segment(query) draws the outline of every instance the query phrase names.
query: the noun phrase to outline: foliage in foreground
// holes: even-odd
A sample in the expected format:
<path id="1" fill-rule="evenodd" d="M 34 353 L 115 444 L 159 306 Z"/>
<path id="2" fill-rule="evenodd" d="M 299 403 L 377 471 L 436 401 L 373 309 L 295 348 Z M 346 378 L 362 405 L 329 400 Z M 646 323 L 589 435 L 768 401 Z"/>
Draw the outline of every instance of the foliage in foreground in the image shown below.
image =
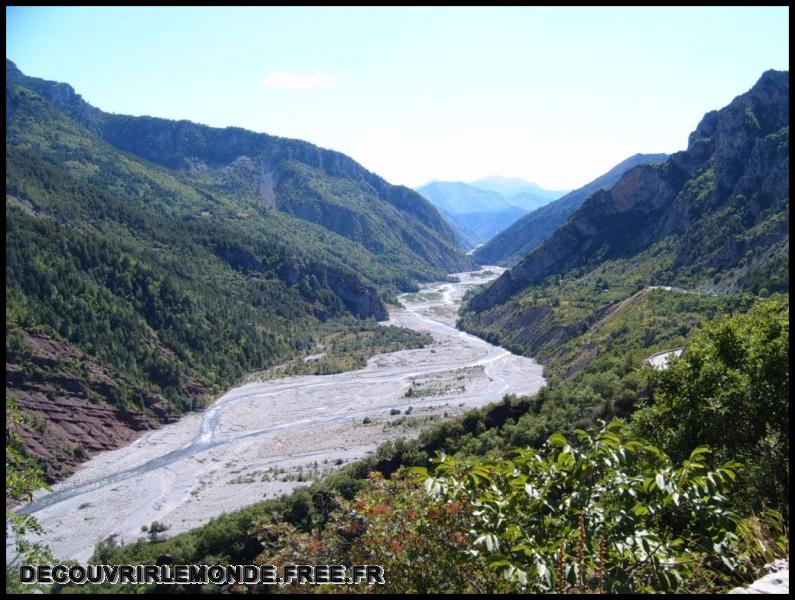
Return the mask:
<path id="1" fill-rule="evenodd" d="M 540 450 L 522 449 L 499 461 L 463 460 L 441 455 L 431 475 L 425 468 L 412 469 L 414 477 L 402 475 L 386 480 L 378 472 L 371 474 L 369 485 L 351 503 L 331 494 L 316 497 L 326 516 L 308 532 L 302 532 L 273 515 L 256 520 L 251 532 L 264 546 L 257 560 L 263 564 L 344 562 L 378 564 L 384 566 L 386 585 L 371 591 L 414 593 L 463 592 L 661 592 L 723 589 L 753 578 L 764 559 L 787 551 L 781 516 L 772 511 L 760 518 L 743 519 L 729 508 L 727 492 L 736 479 L 739 466 L 735 461 L 712 467 L 708 447 L 698 447 L 680 464 L 646 441 L 630 438 L 622 425 L 616 422 L 597 431 L 578 430 L 568 437 L 556 432 Z M 424 491 L 416 479 L 424 480 Z"/>
<path id="2" fill-rule="evenodd" d="M 619 435 L 617 421 L 593 435 L 583 430 L 575 430 L 576 442 L 559 433 L 550 437 L 546 448 L 539 452 L 529 449 L 515 450 L 510 457 L 495 463 L 441 459 L 433 477 L 426 478 L 425 487 L 443 502 L 464 502 L 474 518 L 469 552 L 506 576 L 517 591 L 558 592 L 580 591 L 627 592 L 671 591 L 677 589 L 701 560 L 721 561 L 732 570 L 736 565 L 731 548 L 738 539 L 733 530 L 740 518 L 727 507 L 725 494 L 740 465 L 731 461 L 711 469 L 707 463 L 708 447 L 697 447 L 680 466 L 651 444 Z"/>
<path id="3" fill-rule="evenodd" d="M 653 441 L 676 459 L 682 459 L 696 444 L 707 444 L 714 448 L 719 458 L 727 460 L 730 456 L 746 464 L 739 489 L 739 499 L 744 506 L 759 508 L 762 503 L 788 510 L 789 468 L 789 325 L 788 302 L 768 301 L 755 304 L 748 313 L 714 321 L 706 326 L 688 341 L 686 353 L 666 370 L 652 373 L 654 404 L 634 414 L 633 427 L 639 434 Z"/>

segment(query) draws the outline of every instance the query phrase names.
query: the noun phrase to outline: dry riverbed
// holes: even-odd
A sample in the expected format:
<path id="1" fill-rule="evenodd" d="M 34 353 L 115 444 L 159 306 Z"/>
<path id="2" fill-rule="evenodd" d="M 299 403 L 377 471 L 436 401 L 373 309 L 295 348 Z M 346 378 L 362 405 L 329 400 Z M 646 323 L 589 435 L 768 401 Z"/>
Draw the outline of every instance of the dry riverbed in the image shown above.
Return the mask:
<path id="1" fill-rule="evenodd" d="M 417 294 L 403 295 L 404 308 L 391 310 L 388 323 L 431 333 L 435 342 L 425 348 L 372 356 L 364 369 L 332 375 L 296 376 L 251 383 L 230 390 L 202 414 L 190 414 L 176 423 L 148 433 L 126 447 L 97 455 L 48 494 L 41 494 L 22 510 L 33 513 L 47 532 L 43 539 L 59 559 L 88 560 L 96 542 L 116 533 L 126 543 L 146 535 L 141 528 L 156 520 L 169 526 L 168 536 L 205 524 L 213 517 L 290 491 L 348 463 L 365 457 L 384 441 L 398 437 L 413 437 L 431 423 L 501 399 L 505 393 L 533 394 L 544 384 L 541 366 L 530 359 L 516 355 L 454 328 L 459 303 L 466 289 L 495 277 L 502 269 L 492 267 L 480 272 L 456 274 L 462 282 L 432 284 Z"/>

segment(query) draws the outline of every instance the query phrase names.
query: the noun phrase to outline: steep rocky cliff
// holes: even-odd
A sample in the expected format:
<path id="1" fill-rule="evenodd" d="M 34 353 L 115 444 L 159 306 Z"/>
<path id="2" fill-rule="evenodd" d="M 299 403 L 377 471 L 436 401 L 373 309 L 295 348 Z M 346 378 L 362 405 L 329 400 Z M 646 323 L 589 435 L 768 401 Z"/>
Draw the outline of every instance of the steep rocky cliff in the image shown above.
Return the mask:
<path id="1" fill-rule="evenodd" d="M 689 139 L 688 148 L 659 165 L 640 165 L 626 172 L 611 190 L 602 190 L 589 197 L 567 222 L 540 246 L 469 302 L 468 310 L 483 311 L 505 302 L 514 294 L 553 275 L 564 273 L 574 268 L 591 269 L 610 260 L 630 259 L 644 252 L 653 252 L 656 261 L 664 266 L 654 271 L 654 279 L 661 283 L 694 286 L 753 287 L 762 277 L 768 287 L 787 288 L 786 265 L 781 261 L 788 253 L 788 72 L 765 71 L 753 88 L 720 110 L 707 113 Z M 648 256 L 638 260 L 637 268 L 651 260 Z"/>

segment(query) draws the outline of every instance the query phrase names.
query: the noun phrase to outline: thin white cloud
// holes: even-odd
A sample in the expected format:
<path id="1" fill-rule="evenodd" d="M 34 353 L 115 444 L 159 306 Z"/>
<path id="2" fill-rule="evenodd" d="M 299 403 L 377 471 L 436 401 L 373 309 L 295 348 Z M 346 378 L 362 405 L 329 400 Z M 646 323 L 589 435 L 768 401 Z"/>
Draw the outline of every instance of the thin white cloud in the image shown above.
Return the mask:
<path id="1" fill-rule="evenodd" d="M 270 73 L 263 80 L 263 84 L 272 87 L 282 89 L 311 90 L 310 89 L 325 87 L 335 87 L 341 85 L 341 82 L 330 76 L 318 73 L 302 76 L 292 73 L 284 71 Z"/>

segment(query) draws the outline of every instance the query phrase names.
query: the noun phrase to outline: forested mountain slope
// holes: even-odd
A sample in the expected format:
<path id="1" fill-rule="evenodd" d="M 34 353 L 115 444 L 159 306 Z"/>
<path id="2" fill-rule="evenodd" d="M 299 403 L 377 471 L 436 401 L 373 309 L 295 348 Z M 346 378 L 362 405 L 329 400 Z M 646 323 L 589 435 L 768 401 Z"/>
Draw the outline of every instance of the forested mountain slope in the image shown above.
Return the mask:
<path id="1" fill-rule="evenodd" d="M 448 240 L 449 230 L 430 204 L 410 190 L 391 186 L 343 155 L 298 142 L 236 130 L 217 130 L 184 122 L 106 115 L 84 102 L 69 86 L 25 77 L 7 61 L 6 118 L 6 391 L 32 420 L 21 434 L 29 451 L 50 469 L 50 479 L 57 479 L 94 451 L 116 446 L 139 431 L 176 418 L 183 411 L 199 407 L 247 372 L 264 369 L 311 350 L 324 333 L 363 326 L 360 320 L 386 318 L 385 298 L 471 264 Z M 252 170 L 272 166 L 265 179 L 275 183 L 265 192 Z M 273 190 L 282 210 L 264 200 Z M 216 159 L 233 161 L 226 165 L 212 163 Z"/>
<path id="2" fill-rule="evenodd" d="M 25 76 L 7 59 L 7 83 L 31 89 L 92 133 L 117 148 L 156 164 L 184 174 L 201 185 L 209 193 L 225 193 L 247 198 L 315 223 L 363 245 L 389 264 L 406 266 L 420 279 L 433 278 L 468 267 L 472 263 L 456 249 L 450 229 L 432 205 L 410 188 L 391 185 L 341 153 L 323 149 L 303 141 L 276 137 L 232 127 L 219 129 L 184 121 L 110 114 L 91 106 L 67 84 Z"/>

